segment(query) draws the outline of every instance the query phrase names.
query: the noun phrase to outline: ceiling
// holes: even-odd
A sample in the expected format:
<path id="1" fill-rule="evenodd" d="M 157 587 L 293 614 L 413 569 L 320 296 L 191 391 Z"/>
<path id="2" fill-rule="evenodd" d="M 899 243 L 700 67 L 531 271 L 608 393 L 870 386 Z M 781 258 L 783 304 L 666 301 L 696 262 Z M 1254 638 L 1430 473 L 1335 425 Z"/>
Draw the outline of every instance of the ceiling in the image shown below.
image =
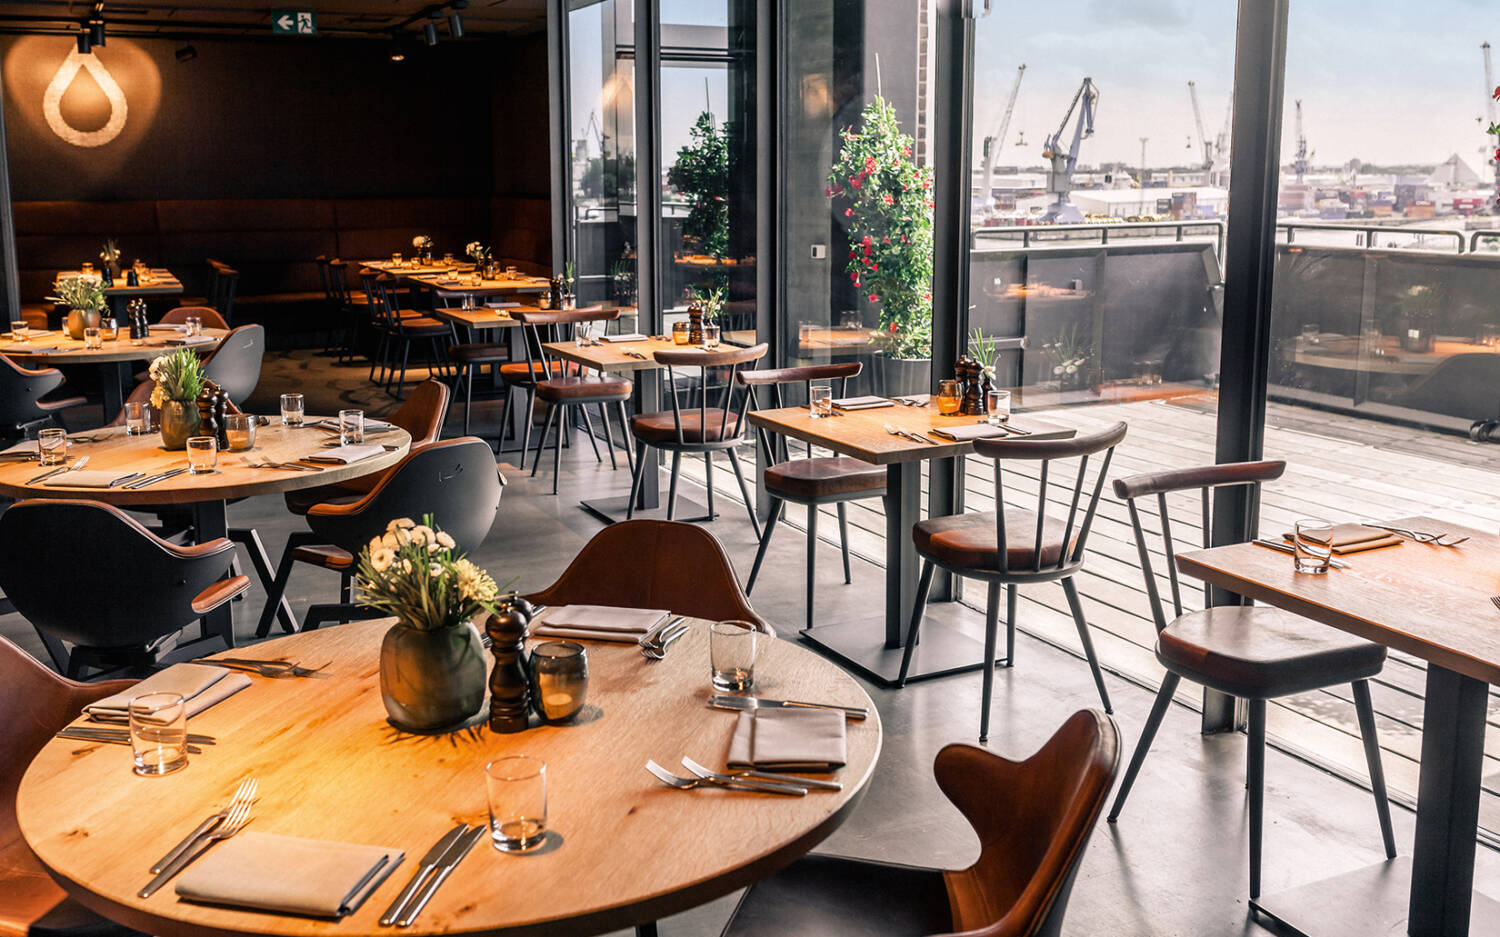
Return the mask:
<path id="1" fill-rule="evenodd" d="M 395 29 L 414 34 L 429 20 L 428 13 L 439 6 L 444 17 L 453 0 L 282 0 L 272 3 L 243 0 L 183 0 L 179 2 L 121 2 L 103 4 L 103 14 L 111 34 L 124 36 L 203 39 L 213 37 L 272 37 L 272 10 L 315 10 L 319 36 L 388 38 Z M 540 32 L 546 27 L 546 0 L 471 0 L 462 15 L 465 38 L 479 38 Z M 80 21 L 93 15 L 96 3 L 91 0 L 8 0 L 0 5 L 0 32 L 47 33 L 75 32 Z M 436 22 L 443 41 L 449 41 L 445 18 Z"/>

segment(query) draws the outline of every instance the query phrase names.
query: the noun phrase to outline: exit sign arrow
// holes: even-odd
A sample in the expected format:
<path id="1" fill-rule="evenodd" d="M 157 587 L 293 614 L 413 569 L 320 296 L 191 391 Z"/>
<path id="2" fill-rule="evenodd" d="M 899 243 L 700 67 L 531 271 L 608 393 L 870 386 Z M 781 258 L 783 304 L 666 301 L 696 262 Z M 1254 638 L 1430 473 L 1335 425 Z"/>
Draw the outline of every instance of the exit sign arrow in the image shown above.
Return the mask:
<path id="1" fill-rule="evenodd" d="M 280 35 L 297 35 L 308 36 L 317 35 L 316 16 L 315 11 L 305 10 L 280 10 L 272 12 L 271 17 L 273 34 Z"/>

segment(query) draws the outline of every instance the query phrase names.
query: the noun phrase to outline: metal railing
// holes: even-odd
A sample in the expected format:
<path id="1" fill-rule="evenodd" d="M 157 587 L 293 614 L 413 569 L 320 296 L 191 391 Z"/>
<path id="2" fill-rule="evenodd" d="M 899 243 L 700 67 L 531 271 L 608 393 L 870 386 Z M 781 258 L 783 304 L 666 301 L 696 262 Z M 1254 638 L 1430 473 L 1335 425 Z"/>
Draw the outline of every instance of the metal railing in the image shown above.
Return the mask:
<path id="1" fill-rule="evenodd" d="M 1286 234 L 1286 244 L 1294 244 L 1297 230 L 1347 232 L 1356 234 L 1354 246 L 1366 249 L 1381 249 L 1377 239 L 1383 235 L 1399 235 L 1424 240 L 1430 236 L 1453 238 L 1456 253 L 1463 253 L 1465 249 L 1465 231 L 1459 229 L 1435 228 L 1409 228 L 1379 225 L 1344 224 L 1317 222 L 1279 222 L 1276 227 Z M 1432 249 L 1421 245 L 1415 245 L 1424 249 Z M 1413 245 L 1408 247 L 1399 249 L 1412 249 Z M 1397 245 L 1386 245 L 1393 248 Z"/>
<path id="2" fill-rule="evenodd" d="M 1218 219 L 1204 219 L 1150 222 L 1128 222 L 1101 224 L 1032 225 L 984 227 L 972 229 L 973 241 L 1020 241 L 1022 249 L 1033 246 L 1033 241 L 1056 241 L 1061 242 L 1089 240 L 1096 236 L 1100 245 L 1109 245 L 1111 233 L 1115 233 L 1117 241 L 1150 237 L 1152 231 L 1169 231 L 1176 242 L 1184 242 L 1189 228 L 1211 232 L 1216 245 L 1216 253 L 1222 257 L 1225 237 L 1225 221 Z M 1076 234 L 1087 234 L 1090 238 L 1079 238 Z"/>

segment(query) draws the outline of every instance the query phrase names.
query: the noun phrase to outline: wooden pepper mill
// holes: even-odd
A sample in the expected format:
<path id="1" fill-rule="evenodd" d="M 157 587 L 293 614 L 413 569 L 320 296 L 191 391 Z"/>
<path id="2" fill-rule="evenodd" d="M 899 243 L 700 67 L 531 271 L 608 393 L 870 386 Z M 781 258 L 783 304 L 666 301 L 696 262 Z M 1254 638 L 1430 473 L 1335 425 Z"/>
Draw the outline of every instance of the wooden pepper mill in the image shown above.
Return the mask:
<path id="1" fill-rule="evenodd" d="M 689 345 L 702 345 L 704 341 L 703 333 L 704 315 L 704 310 L 700 301 L 695 298 L 689 303 L 687 311 L 689 318 Z"/>
<path id="2" fill-rule="evenodd" d="M 515 596 L 501 599 L 497 606 L 498 611 L 487 619 L 486 632 L 491 640 L 491 652 L 495 659 L 489 682 L 490 698 L 489 729 L 500 733 L 515 733 L 527 730 L 530 707 L 529 688 L 524 658 L 524 641 L 527 636 L 531 608 L 525 600 Z"/>
<path id="3" fill-rule="evenodd" d="M 985 411 L 981 385 L 979 378 L 981 369 L 976 360 L 964 353 L 955 366 L 956 377 L 963 383 L 963 395 L 960 410 L 963 415 L 984 415 Z"/>

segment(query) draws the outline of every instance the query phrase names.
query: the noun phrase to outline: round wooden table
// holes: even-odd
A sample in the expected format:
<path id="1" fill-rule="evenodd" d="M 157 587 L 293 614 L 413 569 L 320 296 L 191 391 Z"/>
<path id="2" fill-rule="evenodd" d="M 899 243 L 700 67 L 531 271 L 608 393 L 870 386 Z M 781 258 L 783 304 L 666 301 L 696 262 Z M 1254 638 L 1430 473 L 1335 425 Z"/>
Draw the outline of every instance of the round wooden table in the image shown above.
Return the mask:
<path id="1" fill-rule="evenodd" d="M 497 755 L 526 753 L 548 762 L 550 843 L 530 855 L 503 855 L 481 839 L 407 932 L 414 934 L 591 934 L 643 923 L 698 905 L 756 881 L 800 857 L 840 825 L 860 799 L 879 755 L 882 728 L 869 698 L 853 679 L 826 660 L 788 641 L 767 641 L 756 666 L 757 694 L 867 707 L 871 718 L 848 724 L 847 766 L 836 775 L 845 789 L 797 798 L 718 789 L 674 790 L 662 785 L 643 769 L 648 758 L 686 775 L 678 762 L 685 754 L 713 768 L 722 767 L 738 714 L 710 708 L 707 622 L 700 622 L 659 662 L 647 662 L 633 645 L 590 643 L 589 703 L 579 724 L 503 735 L 478 727 L 440 736 L 405 735 L 387 724 L 377 685 L 378 646 L 390 620 L 353 623 L 256 644 L 253 656 L 327 666 L 325 679 L 254 678 L 254 685 L 190 720 L 190 730 L 218 738 L 183 771 L 157 779 L 134 776 L 127 747 L 53 739 L 29 766 L 16 795 L 20 829 L 31 849 L 74 898 L 112 920 L 157 935 L 384 935 L 376 921 L 413 872 L 424 851 L 456 823 L 488 822 L 482 767 Z M 144 901 L 135 894 L 150 878 L 147 866 L 227 801 L 243 777 L 260 782 L 250 828 L 264 832 L 403 849 L 407 858 L 354 914 L 335 922 L 185 903 L 168 886 Z"/>
<path id="2" fill-rule="evenodd" d="M 104 396 L 105 420 L 113 419 L 122 406 L 122 388 L 133 373 L 132 363 L 152 360 L 170 353 L 180 346 L 168 344 L 167 339 L 172 333 L 156 331 L 141 345 L 134 345 L 128 338 L 128 324 L 119 329 L 119 338 L 113 341 L 104 341 L 101 349 L 85 349 L 83 340 L 69 338 L 65 330 L 55 330 L 47 334 L 34 335 L 26 342 L 17 342 L 8 338 L 0 340 L 0 353 L 11 358 L 22 367 L 31 368 L 82 365 L 95 365 L 100 367 Z M 187 346 L 197 351 L 207 353 L 217 348 L 228 332 L 222 329 L 204 328 L 202 333 L 212 340 Z"/>

